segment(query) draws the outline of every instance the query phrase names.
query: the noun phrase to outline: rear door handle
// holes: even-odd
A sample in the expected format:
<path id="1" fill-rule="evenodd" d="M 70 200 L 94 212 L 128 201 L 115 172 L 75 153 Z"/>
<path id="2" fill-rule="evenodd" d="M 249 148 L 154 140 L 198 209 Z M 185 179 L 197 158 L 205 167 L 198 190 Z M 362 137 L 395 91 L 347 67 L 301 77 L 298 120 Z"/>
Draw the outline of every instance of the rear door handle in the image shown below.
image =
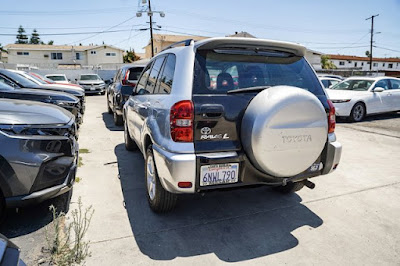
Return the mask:
<path id="1" fill-rule="evenodd" d="M 208 118 L 218 118 L 222 116 L 224 112 L 224 108 L 222 105 L 210 104 L 205 104 L 201 106 L 200 111 L 203 117 Z"/>

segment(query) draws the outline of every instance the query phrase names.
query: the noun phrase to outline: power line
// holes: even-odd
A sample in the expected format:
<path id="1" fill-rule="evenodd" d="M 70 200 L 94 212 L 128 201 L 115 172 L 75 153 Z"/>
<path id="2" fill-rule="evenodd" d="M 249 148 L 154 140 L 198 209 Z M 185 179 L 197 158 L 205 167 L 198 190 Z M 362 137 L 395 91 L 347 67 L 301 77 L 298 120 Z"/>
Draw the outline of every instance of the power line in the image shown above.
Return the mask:
<path id="1" fill-rule="evenodd" d="M 98 35 L 106 32 L 111 30 L 112 29 L 117 27 L 133 19 L 134 18 L 136 17 L 134 16 L 132 17 L 131 17 L 115 25 L 110 27 L 103 31 L 102 32 L 96 33 L 94 35 L 81 39 L 80 40 L 69 43 L 67 44 L 71 44 L 80 42 L 94 37 Z"/>
<path id="2" fill-rule="evenodd" d="M 398 50 L 382 47 L 373 45 L 373 47 L 380 49 L 391 51 L 396 52 L 400 52 L 400 50 Z"/>
<path id="3" fill-rule="evenodd" d="M 76 35 L 95 34 L 109 33 L 122 32 L 126 32 L 131 31 L 131 29 L 127 29 L 125 30 L 110 30 L 106 31 L 88 32 L 76 32 L 58 33 L 44 33 L 38 34 L 41 36 L 61 36 Z M 0 33 L 0 36 L 16 36 L 16 34 L 6 34 Z M 31 34 L 26 34 L 27 36 L 31 36 Z M 140 29 L 135 29 L 136 31 Z"/>

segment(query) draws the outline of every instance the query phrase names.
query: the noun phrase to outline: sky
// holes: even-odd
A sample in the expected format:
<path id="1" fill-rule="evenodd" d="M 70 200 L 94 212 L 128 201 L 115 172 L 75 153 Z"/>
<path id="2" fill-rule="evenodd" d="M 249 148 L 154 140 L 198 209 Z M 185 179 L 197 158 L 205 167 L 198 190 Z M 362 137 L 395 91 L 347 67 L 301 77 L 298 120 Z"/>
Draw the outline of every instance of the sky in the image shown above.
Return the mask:
<path id="1" fill-rule="evenodd" d="M 245 31 L 259 38 L 288 41 L 302 44 L 310 49 L 329 54 L 339 54 L 365 56 L 365 51 L 369 50 L 371 20 L 365 20 L 370 16 L 379 14 L 374 21 L 374 42 L 373 57 L 400 57 L 400 0 L 304 0 L 300 1 L 292 0 L 249 0 L 243 1 L 221 0 L 203 0 L 199 1 L 177 0 L 151 0 L 152 10 L 165 12 L 165 18 L 154 13 L 154 28 L 160 28 L 153 33 L 172 34 L 197 35 L 213 37 L 230 35 L 236 32 Z M 149 42 L 148 17 L 145 12 L 142 17 L 136 17 L 136 12 L 143 9 L 141 0 L 76 0 L 62 1 L 38 0 L 34 1 L 20 0 L 1 0 L 0 19 L 0 43 L 4 45 L 15 42 L 18 27 L 22 24 L 29 36 L 35 27 L 44 43 L 53 40 L 54 44 L 83 45 L 103 43 L 116 46 L 125 50 L 133 49 L 137 52 L 143 52 L 143 47 Z"/>

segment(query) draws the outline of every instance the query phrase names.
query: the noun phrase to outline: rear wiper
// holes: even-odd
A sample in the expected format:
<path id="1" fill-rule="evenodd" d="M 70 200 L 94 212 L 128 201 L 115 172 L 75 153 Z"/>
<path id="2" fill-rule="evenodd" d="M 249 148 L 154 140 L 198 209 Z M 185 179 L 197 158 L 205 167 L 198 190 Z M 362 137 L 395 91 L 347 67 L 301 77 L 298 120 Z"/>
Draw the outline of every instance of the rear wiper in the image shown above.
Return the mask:
<path id="1" fill-rule="evenodd" d="M 227 94 L 236 93 L 246 92 L 261 91 L 265 89 L 267 89 L 271 87 L 272 86 L 253 86 L 255 87 L 251 87 L 235 89 L 227 91 Z"/>

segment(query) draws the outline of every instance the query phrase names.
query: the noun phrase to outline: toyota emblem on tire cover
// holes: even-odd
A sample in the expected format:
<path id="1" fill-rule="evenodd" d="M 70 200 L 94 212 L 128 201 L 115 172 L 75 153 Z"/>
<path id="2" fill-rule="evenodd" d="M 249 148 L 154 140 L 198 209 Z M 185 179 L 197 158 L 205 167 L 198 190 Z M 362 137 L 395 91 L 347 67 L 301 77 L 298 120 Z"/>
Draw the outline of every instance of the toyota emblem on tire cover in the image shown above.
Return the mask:
<path id="1" fill-rule="evenodd" d="M 211 133 L 211 129 L 208 127 L 204 127 L 202 128 L 201 129 L 201 134 L 210 134 Z"/>

